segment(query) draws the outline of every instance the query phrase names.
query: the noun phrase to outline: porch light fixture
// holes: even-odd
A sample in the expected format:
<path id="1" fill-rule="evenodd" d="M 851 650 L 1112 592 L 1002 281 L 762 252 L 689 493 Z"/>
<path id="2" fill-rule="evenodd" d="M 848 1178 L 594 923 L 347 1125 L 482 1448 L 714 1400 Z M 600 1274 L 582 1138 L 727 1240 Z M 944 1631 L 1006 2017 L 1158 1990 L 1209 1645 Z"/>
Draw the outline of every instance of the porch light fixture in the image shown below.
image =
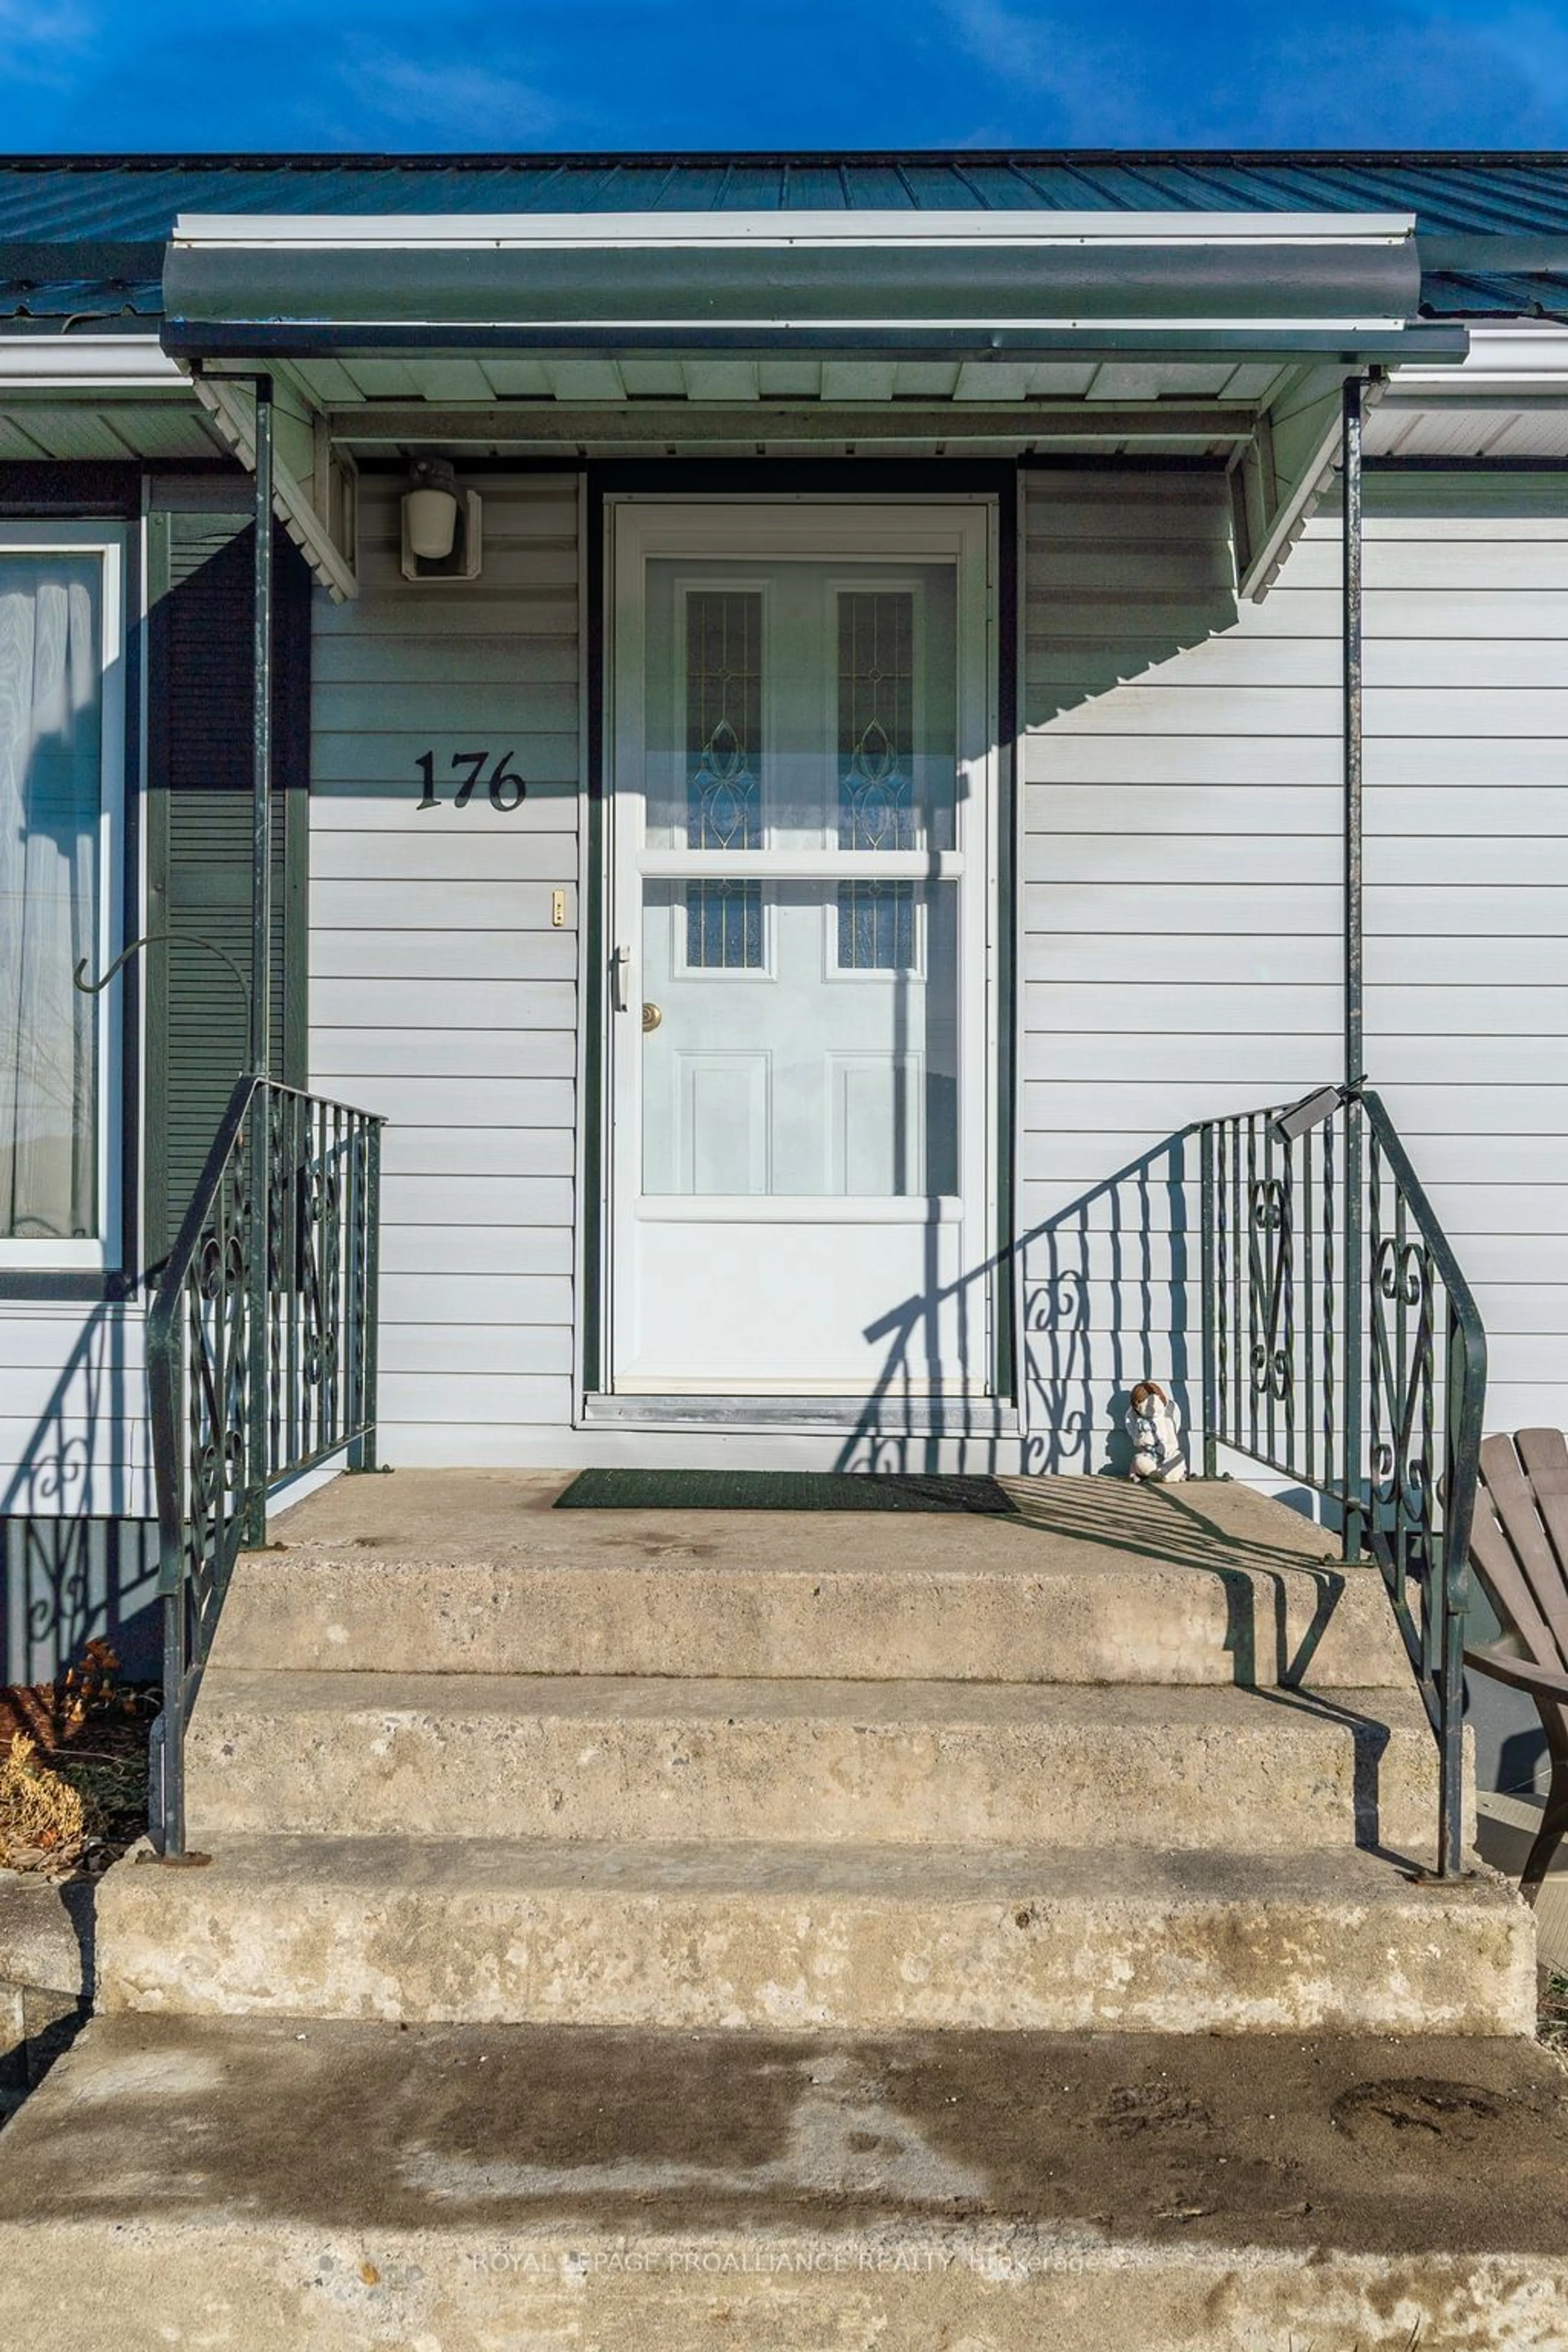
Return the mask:
<path id="1" fill-rule="evenodd" d="M 460 492 L 452 462 L 439 457 L 421 457 L 412 460 L 409 483 L 402 500 L 402 573 L 408 582 L 469 580 L 479 576 L 482 559 L 481 501 L 475 491 Z"/>
<path id="2" fill-rule="evenodd" d="M 1287 1142 L 1293 1142 L 1331 1118 L 1349 1097 L 1349 1091 L 1331 1083 L 1316 1089 L 1278 1115 L 1273 1123 L 1277 1134 Z"/>
<path id="3" fill-rule="evenodd" d="M 410 488 L 404 499 L 404 521 L 409 550 L 417 560 L 444 561 L 451 555 L 456 535 L 458 509 L 454 466 L 444 460 L 418 460 L 412 468 Z"/>

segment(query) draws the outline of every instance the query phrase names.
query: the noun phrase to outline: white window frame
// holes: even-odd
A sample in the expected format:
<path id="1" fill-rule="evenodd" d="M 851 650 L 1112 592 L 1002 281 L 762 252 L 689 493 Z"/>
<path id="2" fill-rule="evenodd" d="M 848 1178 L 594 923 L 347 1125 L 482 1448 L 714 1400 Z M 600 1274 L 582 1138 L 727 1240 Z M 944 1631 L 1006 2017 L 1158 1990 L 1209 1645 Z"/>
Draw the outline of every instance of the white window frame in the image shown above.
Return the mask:
<path id="1" fill-rule="evenodd" d="M 100 748 L 97 950 L 97 976 L 106 971 L 121 950 L 125 882 L 125 574 L 127 534 L 124 527 L 104 521 L 0 521 L 0 560 L 9 554 L 99 555 L 100 562 Z M 119 974 L 98 999 L 97 1239 L 79 1241 L 0 1239 L 0 1273 L 112 1272 L 120 1267 L 123 1255 L 121 983 Z"/>

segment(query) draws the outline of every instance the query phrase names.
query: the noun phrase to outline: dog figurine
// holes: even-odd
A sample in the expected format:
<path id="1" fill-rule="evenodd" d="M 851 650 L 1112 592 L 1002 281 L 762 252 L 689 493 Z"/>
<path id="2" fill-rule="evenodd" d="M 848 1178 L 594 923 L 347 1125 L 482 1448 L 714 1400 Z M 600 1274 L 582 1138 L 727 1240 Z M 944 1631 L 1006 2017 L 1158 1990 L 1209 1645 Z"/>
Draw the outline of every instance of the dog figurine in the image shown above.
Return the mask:
<path id="1" fill-rule="evenodd" d="M 1176 1483 L 1186 1477 L 1187 1466 L 1180 1443 L 1181 1411 L 1158 1384 L 1145 1380 L 1133 1388 L 1124 1426 L 1134 1448 L 1131 1474 L 1135 1482 Z"/>

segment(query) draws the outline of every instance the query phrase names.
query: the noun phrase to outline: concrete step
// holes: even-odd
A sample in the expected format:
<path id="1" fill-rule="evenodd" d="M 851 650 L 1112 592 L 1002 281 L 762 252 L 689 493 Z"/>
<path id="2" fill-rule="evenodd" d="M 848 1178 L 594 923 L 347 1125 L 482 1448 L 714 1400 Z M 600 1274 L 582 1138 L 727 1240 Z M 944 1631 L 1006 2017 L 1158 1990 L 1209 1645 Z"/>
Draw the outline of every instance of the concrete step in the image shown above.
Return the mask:
<path id="1" fill-rule="evenodd" d="M 1102 1683 L 1282 1683 L 1407 1688 L 1410 1675 L 1376 1571 L 1339 1566 L 1332 1537 L 1242 1485 L 1198 1483 L 1152 1492 L 1089 1476 L 1005 1482 L 1014 1514 L 661 1512 L 553 1509 L 563 1478 L 509 1472 L 401 1472 L 386 1479 L 342 1479 L 277 1520 L 277 1549 L 241 1559 L 217 1633 L 216 1663 L 241 1668 L 516 1673 Z"/>
<path id="2" fill-rule="evenodd" d="M 1534 2009 L 1533 1919 L 1506 1883 L 1488 1873 L 1447 1885 L 1416 1882 L 1363 1851 L 1284 1855 L 1093 1851 L 528 1843 L 475 1839 L 226 1839 L 205 1868 L 174 1871 L 122 1861 L 100 1882 L 98 1930 L 99 2000 L 104 2010 L 695 2028 L 1114 2030 L 1163 2032 L 1528 2034 Z"/>
<path id="3" fill-rule="evenodd" d="M 634 2346 L 646 2352 L 1247 2352 L 1563 2351 L 1568 2265 L 1559 2194 L 1568 2077 L 1527 2042 L 1281 2040 L 1250 2046 L 1243 2067 L 1226 2040 L 904 2034 L 890 2040 L 309 2023 L 100 2017 L 0 2137 L 0 2341 L 88 2352 L 558 2352 Z"/>
<path id="4" fill-rule="evenodd" d="M 214 1672 L 205 1678 L 188 1748 L 189 1819 L 197 1843 L 251 1831 L 647 1840 L 714 1839 L 1087 1845 L 1095 1843 L 1263 1849 L 1379 1842 L 1402 1851 L 1434 1837 L 1436 1751 L 1413 1693 L 1339 1691 L 1327 1697 L 1225 1688 L 1101 1688 L 951 1682 L 883 1683 Z"/>

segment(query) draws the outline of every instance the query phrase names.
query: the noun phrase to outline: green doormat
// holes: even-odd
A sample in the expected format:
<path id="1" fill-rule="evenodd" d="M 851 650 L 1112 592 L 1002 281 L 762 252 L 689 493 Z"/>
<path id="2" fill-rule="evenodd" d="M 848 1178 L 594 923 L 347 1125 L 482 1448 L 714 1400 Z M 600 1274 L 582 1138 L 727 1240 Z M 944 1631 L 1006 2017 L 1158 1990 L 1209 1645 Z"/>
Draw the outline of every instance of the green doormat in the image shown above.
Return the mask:
<path id="1" fill-rule="evenodd" d="M 1014 1512 L 1015 1503 L 996 1480 L 984 1475 L 909 1475 L 605 1468 L 585 1471 L 574 1479 L 557 1498 L 554 1507 L 605 1509 L 775 1511 L 885 1511 L 1004 1514 Z"/>

